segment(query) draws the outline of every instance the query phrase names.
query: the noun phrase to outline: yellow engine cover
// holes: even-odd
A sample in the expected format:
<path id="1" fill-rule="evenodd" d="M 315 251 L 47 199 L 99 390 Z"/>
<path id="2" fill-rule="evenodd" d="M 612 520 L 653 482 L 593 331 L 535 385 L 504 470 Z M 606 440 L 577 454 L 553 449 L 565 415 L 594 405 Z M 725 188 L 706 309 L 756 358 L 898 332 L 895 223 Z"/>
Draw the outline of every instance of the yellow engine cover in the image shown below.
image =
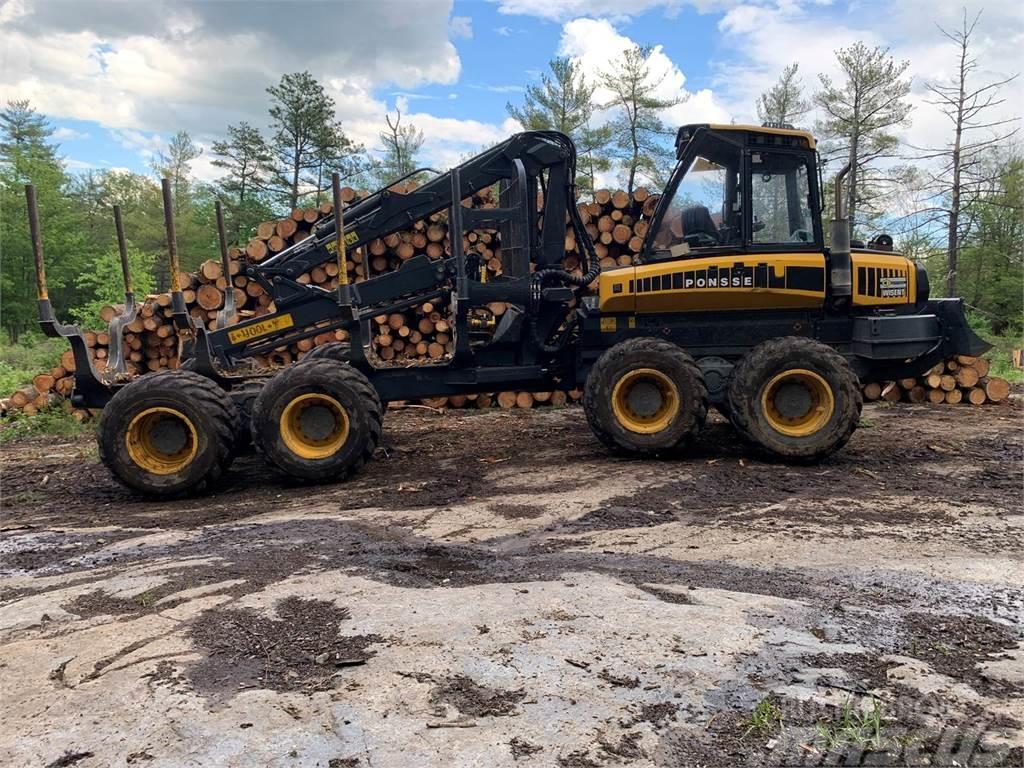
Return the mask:
<path id="1" fill-rule="evenodd" d="M 825 297 L 825 263 L 823 254 L 774 254 L 732 255 L 668 261 L 610 270 L 601 273 L 598 285 L 601 312 L 683 312 L 701 310 L 811 308 L 823 305 Z"/>
<path id="2" fill-rule="evenodd" d="M 858 306 L 885 306 L 912 303 L 917 302 L 917 271 L 914 263 L 902 255 L 873 252 L 855 252 L 851 254 L 853 278 L 853 303 Z"/>
<path id="3" fill-rule="evenodd" d="M 826 297 L 826 269 L 824 253 L 761 253 L 683 259 L 605 270 L 599 277 L 599 300 L 601 313 L 648 313 L 756 309 L 796 309 L 822 307 Z M 912 262 L 896 254 L 854 253 L 852 257 L 853 269 L 854 303 L 858 305 L 891 305 L 916 302 L 916 271 Z"/>

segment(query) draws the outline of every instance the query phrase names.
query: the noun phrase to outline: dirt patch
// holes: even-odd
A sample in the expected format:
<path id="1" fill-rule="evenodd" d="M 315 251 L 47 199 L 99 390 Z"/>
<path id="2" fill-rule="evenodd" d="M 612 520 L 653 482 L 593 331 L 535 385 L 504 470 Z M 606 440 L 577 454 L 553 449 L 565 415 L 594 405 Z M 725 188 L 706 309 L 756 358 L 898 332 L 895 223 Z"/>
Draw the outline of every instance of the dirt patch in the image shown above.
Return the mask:
<path id="1" fill-rule="evenodd" d="M 48 764 L 45 768 L 67 768 L 76 764 L 83 760 L 93 756 L 94 752 L 86 751 L 77 752 L 67 751 L 60 757 Z"/>
<path id="2" fill-rule="evenodd" d="M 523 519 L 535 519 L 545 514 L 546 510 L 541 506 L 518 504 L 499 503 L 490 505 L 490 510 L 501 517 L 512 520 Z"/>
<path id="3" fill-rule="evenodd" d="M 639 732 L 629 732 L 621 735 L 617 741 L 613 741 L 602 735 L 599 739 L 599 744 L 602 751 L 613 758 L 629 761 L 638 759 L 646 755 L 640 745 L 643 734 Z"/>
<path id="4" fill-rule="evenodd" d="M 561 768 L 599 768 L 600 764 L 596 760 L 589 758 L 587 750 L 577 750 L 557 758 L 557 765 Z"/>
<path id="5" fill-rule="evenodd" d="M 640 678 L 621 675 L 618 675 L 605 668 L 598 673 L 598 677 L 613 686 L 629 689 L 637 688 L 640 684 Z"/>
<path id="6" fill-rule="evenodd" d="M 638 721 L 649 722 L 657 728 L 670 720 L 675 720 L 679 705 L 674 702 L 665 701 L 665 702 L 643 704 L 640 709 L 640 714 Z"/>
<path id="7" fill-rule="evenodd" d="M 613 503 L 588 513 L 573 521 L 552 528 L 552 530 L 567 530 L 573 532 L 607 530 L 650 527 L 670 522 L 676 519 L 675 513 L 662 509 L 655 511 L 641 508 L 646 506 L 641 500 L 638 504 L 635 500 L 632 507 Z"/>
<path id="8" fill-rule="evenodd" d="M 385 640 L 377 635 L 343 636 L 339 634 L 341 624 L 350 618 L 348 610 L 330 602 L 290 597 L 276 603 L 276 619 L 250 609 L 234 609 L 205 612 L 191 625 L 188 638 L 207 655 L 199 661 L 189 665 L 185 673 L 196 690 L 208 696 L 229 696 L 244 688 L 263 688 L 279 691 L 299 691 L 310 692 L 330 689 L 346 667 L 364 663 L 374 655 L 367 647 Z"/>
<path id="9" fill-rule="evenodd" d="M 114 543 L 131 537 L 137 533 L 129 530 L 105 530 L 101 533 L 77 531 L 53 530 L 29 534 L 37 526 L 25 526 L 14 532 L 9 532 L 0 538 L 0 575 L 21 574 L 41 574 L 53 570 L 51 566 L 71 562 L 80 567 L 95 567 L 113 562 L 118 557 L 113 554 L 98 557 L 96 553 Z M 8 501 L 5 497 L 5 515 Z M 8 479 L 4 476 L 5 486 Z"/>
<path id="10" fill-rule="evenodd" d="M 888 685 L 887 672 L 894 664 L 884 662 L 876 656 L 859 653 L 847 654 L 818 654 L 802 656 L 801 661 L 811 667 L 826 669 L 843 669 L 855 683 L 859 684 L 863 692 L 873 689 L 883 689 Z M 827 684 L 835 682 L 822 677 L 822 683 Z"/>
<path id="11" fill-rule="evenodd" d="M 509 742 L 509 748 L 514 759 L 518 761 L 521 758 L 527 758 L 536 753 L 542 752 L 544 748 L 519 737 L 514 737 Z"/>
<path id="12" fill-rule="evenodd" d="M 896 653 L 925 661 L 937 672 L 970 685 L 980 692 L 1024 693 L 1024 687 L 983 676 L 978 664 L 994 659 L 1003 652 L 1015 648 L 1022 638 L 1021 633 L 983 617 L 921 613 L 908 613 L 903 617 Z"/>
<path id="13" fill-rule="evenodd" d="M 638 585 L 638 588 L 664 602 L 675 604 L 682 604 L 686 605 L 693 604 L 692 600 L 686 593 L 663 589 L 650 585 Z"/>
<path id="14" fill-rule="evenodd" d="M 464 715 L 472 717 L 505 716 L 513 714 L 518 703 L 525 699 L 526 693 L 523 689 L 509 690 L 491 688 L 480 685 L 465 675 L 457 675 L 435 680 L 435 686 L 431 693 L 430 702 L 439 708 L 445 705 L 452 706 Z"/>
<path id="15" fill-rule="evenodd" d="M 115 616 L 127 614 L 135 614 L 145 610 L 145 606 L 140 600 L 140 596 L 128 597 L 113 596 L 101 590 L 95 590 L 78 596 L 60 607 L 65 610 L 84 619 L 92 618 L 96 616 L 105 615 Z"/>

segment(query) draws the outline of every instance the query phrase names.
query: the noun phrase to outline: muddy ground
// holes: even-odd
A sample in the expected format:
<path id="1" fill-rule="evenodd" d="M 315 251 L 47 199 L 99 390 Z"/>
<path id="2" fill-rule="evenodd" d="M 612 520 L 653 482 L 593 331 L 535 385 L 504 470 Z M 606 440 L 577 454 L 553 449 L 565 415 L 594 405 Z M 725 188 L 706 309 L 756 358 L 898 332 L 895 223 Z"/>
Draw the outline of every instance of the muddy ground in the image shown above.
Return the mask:
<path id="1" fill-rule="evenodd" d="M 373 465 L 349 483 L 317 488 L 288 486 L 253 456 L 236 461 L 226 486 L 209 498 L 166 503 L 139 501 L 117 486 L 99 465 L 90 440 L 25 442 L 3 446 L 0 552 L 0 764 L 16 766 L 499 766 L 1008 765 L 1024 763 L 1024 516 L 1022 512 L 1024 413 L 1010 404 L 985 408 L 867 407 L 862 426 L 844 452 L 817 466 L 793 467 L 766 461 L 743 446 L 717 416 L 686 459 L 644 462 L 612 458 L 591 437 L 580 409 L 473 413 L 406 410 L 388 413 L 383 447 Z"/>

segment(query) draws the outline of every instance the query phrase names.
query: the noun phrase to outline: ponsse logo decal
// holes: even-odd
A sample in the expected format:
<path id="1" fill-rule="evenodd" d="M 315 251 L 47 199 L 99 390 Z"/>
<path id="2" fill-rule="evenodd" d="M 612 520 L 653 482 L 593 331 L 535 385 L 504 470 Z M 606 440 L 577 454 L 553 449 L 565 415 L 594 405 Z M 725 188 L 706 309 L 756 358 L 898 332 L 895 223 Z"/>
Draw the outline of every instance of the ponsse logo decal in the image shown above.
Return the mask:
<path id="1" fill-rule="evenodd" d="M 670 290 L 736 289 L 760 288 L 820 292 L 824 290 L 824 267 L 787 266 L 781 275 L 776 274 L 774 268 L 766 263 L 751 265 L 739 263 L 729 267 L 709 267 L 702 269 L 679 271 L 631 280 L 628 289 L 633 293 L 641 293 Z"/>

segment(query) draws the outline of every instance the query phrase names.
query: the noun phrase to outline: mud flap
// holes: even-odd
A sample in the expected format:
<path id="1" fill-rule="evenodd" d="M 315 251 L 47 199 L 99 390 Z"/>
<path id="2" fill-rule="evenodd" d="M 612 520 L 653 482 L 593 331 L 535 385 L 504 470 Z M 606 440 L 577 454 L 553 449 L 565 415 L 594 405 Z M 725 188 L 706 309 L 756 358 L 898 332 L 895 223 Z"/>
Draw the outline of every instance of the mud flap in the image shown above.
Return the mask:
<path id="1" fill-rule="evenodd" d="M 968 325 L 964 312 L 963 299 L 942 298 L 929 301 L 925 308 L 925 312 L 933 314 L 939 319 L 943 334 L 943 358 L 959 355 L 980 356 L 993 347 L 973 332 Z"/>
<path id="2" fill-rule="evenodd" d="M 979 356 L 992 347 L 971 330 L 964 315 L 962 299 L 936 299 L 928 302 L 917 315 L 883 315 L 858 317 L 854 319 L 851 363 L 863 381 L 889 380 L 919 375 L 943 360 L 956 355 Z"/>

